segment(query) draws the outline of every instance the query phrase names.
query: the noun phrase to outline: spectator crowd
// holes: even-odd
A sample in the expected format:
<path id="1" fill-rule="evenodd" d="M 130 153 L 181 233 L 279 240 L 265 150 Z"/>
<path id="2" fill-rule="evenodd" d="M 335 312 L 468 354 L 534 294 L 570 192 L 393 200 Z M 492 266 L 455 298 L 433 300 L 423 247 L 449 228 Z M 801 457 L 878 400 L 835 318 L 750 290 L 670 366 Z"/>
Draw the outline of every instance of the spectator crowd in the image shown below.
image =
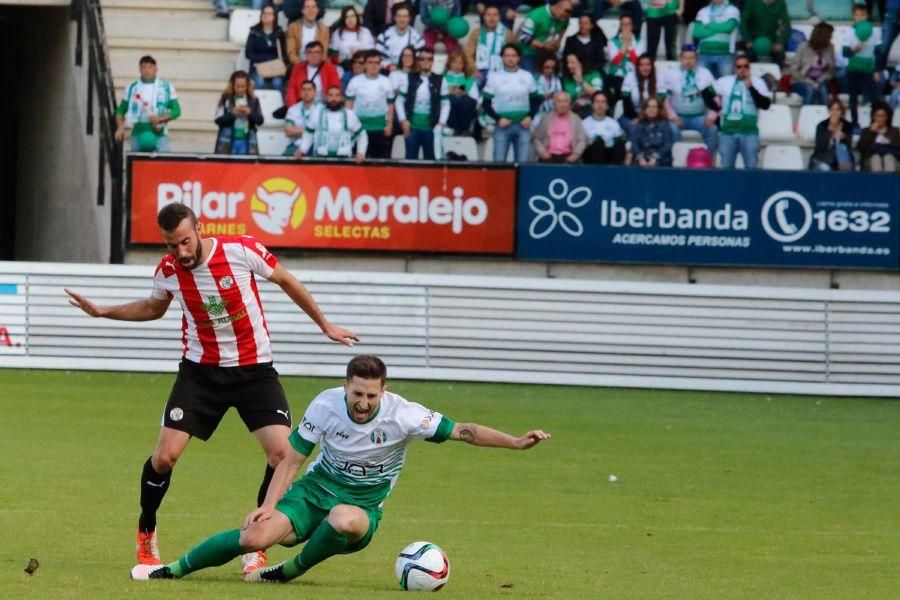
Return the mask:
<path id="1" fill-rule="evenodd" d="M 689 166 L 712 166 L 718 153 L 722 167 L 734 167 L 740 155 L 746 168 L 756 167 L 760 149 L 759 116 L 773 105 L 778 94 L 795 93 L 804 105 L 828 105 L 828 117 L 818 125 L 809 169 L 895 171 L 900 157 L 900 131 L 891 124 L 900 100 L 900 70 L 888 66 L 888 53 L 897 31 L 898 1 L 888 0 L 878 41 L 866 3 L 853 4 L 852 22 L 836 40 L 834 25 L 817 23 L 808 38 L 792 27 L 785 0 L 711 0 L 705 5 L 683 0 L 552 0 L 547 5 L 519 0 L 427 0 L 407 1 L 368 0 L 363 11 L 345 5 L 333 27 L 322 24 L 323 5 L 315 0 L 254 0 L 261 10 L 260 22 L 251 29 L 244 49 L 250 69 L 232 73 L 218 104 L 216 154 L 258 154 L 256 131 L 264 122 L 256 90 L 280 91 L 285 105 L 274 116 L 285 119 L 286 157 L 343 157 L 357 161 L 389 158 L 395 137 L 403 136 L 406 160 L 459 159 L 443 149 L 447 136 L 472 136 L 477 141 L 492 140 L 494 161 L 605 164 L 627 164 L 647 168 L 673 165 L 672 149 L 686 131 L 697 132 L 704 143 L 687 157 Z M 166 123 L 181 114 L 174 86 L 156 76 L 156 63 L 146 56 L 140 61 L 141 78 L 127 88 L 118 110 L 121 140 L 126 122 L 132 126 L 132 150 L 167 151 Z M 751 74 L 752 62 L 777 63 L 784 74 L 781 80 Z M 618 13 L 619 29 L 609 38 L 596 21 L 614 8 Z M 861 129 L 859 106 L 870 105 L 871 123 Z M 686 43 L 677 49 L 678 28 L 690 24 Z M 446 67 L 435 72 L 435 52 L 447 56 Z M 678 64 L 658 69 L 657 52 Z M 469 30 L 466 12 L 478 13 L 479 25 Z M 279 10 L 289 19 L 286 30 L 278 25 Z M 577 19 L 577 30 L 566 36 L 572 18 Z M 847 93 L 846 107 L 838 98 Z"/>

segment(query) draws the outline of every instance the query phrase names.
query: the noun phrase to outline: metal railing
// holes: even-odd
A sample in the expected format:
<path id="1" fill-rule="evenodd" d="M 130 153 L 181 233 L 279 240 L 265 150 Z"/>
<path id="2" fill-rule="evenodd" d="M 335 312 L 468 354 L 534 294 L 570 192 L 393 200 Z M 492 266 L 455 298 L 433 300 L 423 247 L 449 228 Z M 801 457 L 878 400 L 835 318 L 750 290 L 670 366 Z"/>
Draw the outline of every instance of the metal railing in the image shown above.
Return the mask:
<path id="1" fill-rule="evenodd" d="M 72 0 L 71 17 L 77 24 L 75 59 L 75 66 L 83 66 L 86 45 L 88 65 L 86 135 L 91 136 L 97 134 L 95 120 L 99 122 L 99 137 L 98 177 L 96 195 L 97 205 L 105 205 L 107 193 L 105 176 L 108 170 L 111 187 L 109 191 L 111 224 L 110 263 L 122 263 L 124 259 L 123 233 L 124 229 L 124 167 L 123 144 L 115 139 L 115 132 L 117 128 L 115 91 L 108 54 L 103 19 L 99 0 Z M 95 116 L 95 93 L 99 115 Z"/>

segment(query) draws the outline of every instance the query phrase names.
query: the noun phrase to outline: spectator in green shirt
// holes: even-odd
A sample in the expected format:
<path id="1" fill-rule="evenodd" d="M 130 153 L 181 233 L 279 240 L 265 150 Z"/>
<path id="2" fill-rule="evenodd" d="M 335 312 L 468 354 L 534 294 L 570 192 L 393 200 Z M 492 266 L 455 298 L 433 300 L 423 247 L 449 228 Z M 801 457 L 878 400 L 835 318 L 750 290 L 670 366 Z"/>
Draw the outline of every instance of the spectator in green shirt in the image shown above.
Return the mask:
<path id="1" fill-rule="evenodd" d="M 764 60 L 769 58 L 780 66 L 784 66 L 785 54 L 785 48 L 791 31 L 791 27 L 786 0 L 746 0 L 743 8 L 740 29 L 742 40 L 746 50 L 752 61 Z M 764 38 L 771 42 L 771 52 L 769 56 L 760 56 L 755 42 L 760 38 Z"/>

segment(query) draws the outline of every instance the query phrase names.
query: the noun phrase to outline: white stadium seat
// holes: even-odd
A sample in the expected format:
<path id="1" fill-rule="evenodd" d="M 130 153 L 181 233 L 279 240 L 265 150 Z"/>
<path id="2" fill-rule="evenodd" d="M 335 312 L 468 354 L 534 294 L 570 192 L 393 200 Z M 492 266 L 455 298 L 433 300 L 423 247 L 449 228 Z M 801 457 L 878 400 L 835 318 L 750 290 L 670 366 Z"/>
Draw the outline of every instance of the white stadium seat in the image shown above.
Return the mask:
<path id="1" fill-rule="evenodd" d="M 275 118 L 272 113 L 276 110 L 282 107 L 284 103 L 280 92 L 275 90 L 258 90 L 256 93 L 264 119 L 263 128 L 270 129 L 281 129 L 284 125 L 284 120 Z"/>
<path id="2" fill-rule="evenodd" d="M 801 149 L 795 145 L 768 145 L 763 152 L 762 165 L 762 169 L 775 170 L 804 170 L 805 166 Z"/>
<path id="3" fill-rule="evenodd" d="M 759 111 L 759 115 L 758 124 L 760 133 L 760 137 L 763 142 L 774 141 L 792 141 L 796 137 L 793 130 L 793 125 L 790 107 L 784 105 L 772 104 L 768 110 L 763 110 Z"/>
<path id="4" fill-rule="evenodd" d="M 477 145 L 473 137 L 467 136 L 452 136 L 443 138 L 443 148 L 445 157 L 448 152 L 453 152 L 457 154 L 465 156 L 468 161 L 479 161 Z"/>
<path id="5" fill-rule="evenodd" d="M 871 123 L 871 105 L 864 105 L 866 106 L 859 105 L 857 110 L 858 118 L 858 123 L 860 127 L 864 129 L 868 127 Z M 847 111 L 848 115 L 849 120 L 849 107 Z"/>
<path id="6" fill-rule="evenodd" d="M 696 142 L 676 142 L 673 146 L 672 150 L 673 160 L 673 166 L 682 168 L 686 166 L 686 161 L 688 153 L 695 148 L 705 148 L 705 144 Z"/>
<path id="7" fill-rule="evenodd" d="M 244 46 L 249 35 L 250 28 L 259 23 L 261 10 L 247 9 L 240 8 L 232 11 L 229 20 L 229 40 L 233 43 L 242 46 Z"/>
<path id="8" fill-rule="evenodd" d="M 405 138 L 401 135 L 396 135 L 393 140 L 391 151 L 391 159 L 397 160 L 401 160 L 405 158 Z"/>
<path id="9" fill-rule="evenodd" d="M 445 71 L 447 66 L 448 56 L 447 52 L 436 52 L 433 56 L 434 57 L 432 69 L 435 74 L 442 75 Z"/>
<path id="10" fill-rule="evenodd" d="M 278 156 L 282 155 L 290 142 L 282 130 L 262 129 L 257 132 L 257 139 L 260 156 Z"/>
<path id="11" fill-rule="evenodd" d="M 493 136 L 488 136 L 483 146 L 483 150 L 482 159 L 485 162 L 493 162 Z"/>
<path id="12" fill-rule="evenodd" d="M 608 39 L 612 39 L 617 35 L 619 28 L 619 19 L 601 19 L 596 22 Z"/>
<path id="13" fill-rule="evenodd" d="M 761 77 L 766 74 L 770 74 L 774 77 L 776 81 L 780 81 L 782 74 L 781 68 L 775 63 L 755 62 L 751 64 L 751 76 L 756 77 Z"/>
<path id="14" fill-rule="evenodd" d="M 892 126 L 900 128 L 900 110 L 894 110 L 892 120 Z"/>
<path id="15" fill-rule="evenodd" d="M 656 60 L 655 63 L 657 77 L 659 77 L 666 71 L 670 69 L 676 69 L 680 66 L 680 62 L 676 61 L 660 60 Z"/>
<path id="16" fill-rule="evenodd" d="M 800 108 L 798 123 L 798 135 L 803 142 L 810 143 L 814 143 L 815 139 L 816 128 L 820 122 L 828 118 L 829 114 L 827 106 L 821 105 L 805 105 Z"/>

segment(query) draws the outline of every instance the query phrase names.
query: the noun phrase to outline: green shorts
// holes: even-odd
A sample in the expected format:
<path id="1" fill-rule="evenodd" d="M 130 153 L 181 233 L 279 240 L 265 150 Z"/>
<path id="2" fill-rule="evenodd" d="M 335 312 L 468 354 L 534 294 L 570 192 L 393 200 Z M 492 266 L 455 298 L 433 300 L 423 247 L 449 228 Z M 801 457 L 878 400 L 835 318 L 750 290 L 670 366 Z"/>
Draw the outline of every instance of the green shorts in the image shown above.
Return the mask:
<path id="1" fill-rule="evenodd" d="M 369 544 L 377 529 L 382 515 L 380 510 L 357 505 L 328 491 L 315 481 L 315 475 L 306 475 L 292 485 L 277 504 L 275 509 L 287 516 L 291 523 L 299 544 L 309 539 L 313 532 L 328 515 L 333 507 L 340 504 L 356 505 L 366 513 L 369 519 L 369 526 L 365 535 L 357 542 L 341 553 L 346 554 L 360 551 Z"/>

